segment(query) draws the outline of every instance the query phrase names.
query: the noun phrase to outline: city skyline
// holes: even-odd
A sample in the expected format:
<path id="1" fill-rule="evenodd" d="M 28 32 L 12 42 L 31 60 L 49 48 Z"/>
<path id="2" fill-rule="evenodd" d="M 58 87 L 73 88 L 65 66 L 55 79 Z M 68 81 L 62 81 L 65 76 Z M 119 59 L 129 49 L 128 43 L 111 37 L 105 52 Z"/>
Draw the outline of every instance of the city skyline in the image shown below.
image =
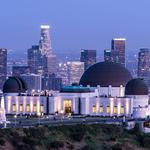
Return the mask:
<path id="1" fill-rule="evenodd" d="M 143 2 L 138 2 L 134 0 L 132 2 L 128 0 L 124 2 L 116 1 L 111 2 L 107 0 L 105 1 L 97 1 L 92 2 L 88 0 L 79 1 L 72 1 L 64 0 L 63 2 L 59 2 L 57 0 L 54 2 L 45 0 L 45 3 L 32 0 L 31 2 L 14 0 L 13 2 L 9 2 L 9 7 L 7 1 L 1 3 L 9 8 L 9 12 L 4 11 L 2 6 L 0 17 L 2 22 L 0 31 L 1 35 L 0 42 L 1 47 L 9 49 L 15 50 L 17 54 L 24 52 L 33 44 L 37 44 L 39 41 L 39 36 L 40 30 L 39 26 L 42 24 L 49 24 L 51 27 L 52 40 L 54 52 L 61 53 L 61 49 L 65 53 L 74 51 L 76 53 L 80 53 L 81 48 L 88 49 L 96 49 L 97 51 L 102 53 L 104 49 L 109 49 L 111 39 L 115 37 L 122 37 L 127 39 L 127 43 L 126 52 L 137 51 L 141 48 L 150 47 L 150 41 L 149 43 L 150 35 L 148 31 L 149 27 L 149 22 L 147 21 L 148 15 L 148 7 L 150 2 L 147 0 Z M 37 6 L 35 8 L 35 1 Z M 138 11 L 142 9 L 142 12 Z"/>

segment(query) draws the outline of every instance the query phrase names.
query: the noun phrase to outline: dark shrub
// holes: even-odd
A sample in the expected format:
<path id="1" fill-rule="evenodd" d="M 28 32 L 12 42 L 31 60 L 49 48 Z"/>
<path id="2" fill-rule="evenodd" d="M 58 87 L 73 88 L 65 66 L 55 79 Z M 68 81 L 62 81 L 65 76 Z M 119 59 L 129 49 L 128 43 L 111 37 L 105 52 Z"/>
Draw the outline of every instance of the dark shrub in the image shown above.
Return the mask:
<path id="1" fill-rule="evenodd" d="M 68 150 L 69 149 L 74 149 L 74 145 L 68 142 L 66 142 Z"/>
<path id="2" fill-rule="evenodd" d="M 132 134 L 139 135 L 141 132 L 140 128 L 138 123 L 136 123 L 134 127 L 130 132 Z"/>
<path id="3" fill-rule="evenodd" d="M 30 145 L 24 144 L 18 144 L 16 149 L 19 150 L 35 150 L 35 149 L 32 145 L 31 143 Z"/>
<path id="4" fill-rule="evenodd" d="M 0 145 L 3 145 L 1 146 L 5 145 L 5 140 L 4 139 L 0 139 Z"/>
<path id="5" fill-rule="evenodd" d="M 143 146 L 147 148 L 150 148 L 150 136 L 147 136 L 143 138 Z"/>
<path id="6" fill-rule="evenodd" d="M 116 137 L 114 136 L 112 136 L 112 138 L 111 136 L 109 140 L 112 141 L 116 141 Z"/>
<path id="7" fill-rule="evenodd" d="M 122 150 L 122 145 L 118 143 L 112 146 L 112 150 Z"/>
<path id="8" fill-rule="evenodd" d="M 64 143 L 61 141 L 54 141 L 50 143 L 49 143 L 47 147 L 48 149 L 52 148 L 56 148 L 56 149 L 64 147 Z"/>
<path id="9" fill-rule="evenodd" d="M 38 139 L 36 138 L 31 137 L 33 138 L 25 137 L 23 137 L 22 141 L 26 144 L 29 144 L 29 146 L 32 142 L 32 145 L 36 145 L 40 144 Z"/>
<path id="10" fill-rule="evenodd" d="M 73 128 L 71 128 L 70 133 L 70 138 L 73 140 L 77 141 L 81 141 L 83 138 L 85 134 L 85 130 L 86 131 L 84 126 L 76 126 Z"/>
<path id="11" fill-rule="evenodd" d="M 113 137 L 114 136 L 118 137 L 121 136 L 122 132 L 123 134 L 123 130 L 121 126 L 113 125 L 109 125 L 103 124 L 105 125 L 101 125 L 101 126 L 103 133 L 109 135 Z"/>
<path id="12" fill-rule="evenodd" d="M 85 137 L 85 141 L 88 142 L 93 142 L 92 136 L 88 135 Z"/>
<path id="13" fill-rule="evenodd" d="M 18 142 L 17 141 L 17 140 L 13 138 L 11 141 L 11 143 L 14 144 L 12 145 L 16 147 Z"/>
<path id="14" fill-rule="evenodd" d="M 80 149 L 82 150 L 95 150 L 93 148 L 88 145 L 85 145 L 85 146 Z"/>

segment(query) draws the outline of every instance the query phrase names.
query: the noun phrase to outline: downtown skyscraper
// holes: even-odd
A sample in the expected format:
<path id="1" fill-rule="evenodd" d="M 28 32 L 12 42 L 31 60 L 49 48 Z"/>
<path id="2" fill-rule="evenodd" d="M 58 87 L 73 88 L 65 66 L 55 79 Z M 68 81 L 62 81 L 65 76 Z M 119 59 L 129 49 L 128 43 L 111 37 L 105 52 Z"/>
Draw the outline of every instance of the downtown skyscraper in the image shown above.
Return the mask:
<path id="1" fill-rule="evenodd" d="M 146 48 L 142 48 L 138 54 L 138 77 L 143 78 L 147 84 L 148 84 L 148 83 L 150 79 L 149 74 L 150 76 L 150 50 Z"/>
<path id="2" fill-rule="evenodd" d="M 41 32 L 39 44 L 39 48 L 44 59 L 45 59 L 44 62 L 44 72 L 49 74 L 56 73 L 56 60 L 57 62 L 56 58 L 56 55 L 53 54 L 51 43 L 50 33 L 49 29 L 50 31 L 50 26 L 48 25 L 41 25 Z"/>
<path id="3" fill-rule="evenodd" d="M 85 71 L 91 66 L 96 63 L 96 50 L 91 50 L 83 49 L 81 50 L 81 54 L 80 61 L 83 62 L 84 62 L 84 69 Z"/>
<path id="4" fill-rule="evenodd" d="M 50 34 L 49 32 L 50 26 L 46 25 L 41 25 L 41 31 L 39 45 L 34 45 L 29 49 L 28 50 L 28 65 L 30 69 L 30 73 L 39 74 L 43 75 L 44 74 L 49 74 L 56 73 L 56 55 L 53 54 L 51 43 Z"/>
<path id="5" fill-rule="evenodd" d="M 29 48 L 27 52 L 28 56 L 28 64 L 30 72 L 30 73 L 39 74 L 43 74 L 44 72 L 44 60 L 40 50 L 38 45 L 33 45 L 30 49 Z"/>
<path id="6" fill-rule="evenodd" d="M 40 49 L 42 53 L 42 55 L 48 55 L 52 54 L 52 49 L 50 35 L 49 31 L 50 27 L 49 25 L 41 25 L 41 32 L 39 44 Z"/>
<path id="7" fill-rule="evenodd" d="M 112 61 L 118 63 L 119 63 L 124 66 L 125 66 L 125 47 L 126 39 L 124 38 L 116 38 L 112 39 L 111 45 L 111 49 Z"/>

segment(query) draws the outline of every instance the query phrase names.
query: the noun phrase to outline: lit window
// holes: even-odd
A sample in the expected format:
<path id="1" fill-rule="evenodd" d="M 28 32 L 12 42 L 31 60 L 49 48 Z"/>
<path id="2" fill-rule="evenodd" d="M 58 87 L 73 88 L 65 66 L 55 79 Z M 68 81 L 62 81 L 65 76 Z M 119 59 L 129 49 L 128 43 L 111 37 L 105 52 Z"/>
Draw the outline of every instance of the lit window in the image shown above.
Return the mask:
<path id="1" fill-rule="evenodd" d="M 110 113 L 110 108 L 111 107 L 107 106 L 106 111 L 106 113 Z"/>
<path id="2" fill-rule="evenodd" d="M 24 105 L 20 104 L 19 111 L 22 112 L 23 110 L 23 106 Z"/>
<path id="3" fill-rule="evenodd" d="M 30 105 L 28 103 L 26 107 L 28 113 L 29 111 L 30 113 Z"/>
<path id="4" fill-rule="evenodd" d="M 42 105 L 40 105 L 40 112 L 43 113 L 44 111 L 44 106 Z"/>
<path id="5" fill-rule="evenodd" d="M 122 105 L 121 108 L 120 112 L 123 114 L 124 112 L 124 107 Z"/>
<path id="6" fill-rule="evenodd" d="M 100 106 L 99 108 L 99 112 L 102 113 L 103 111 L 103 106 Z"/>
<path id="7" fill-rule="evenodd" d="M 37 110 L 36 104 L 34 104 L 33 109 L 34 112 L 38 111 Z"/>
<path id="8" fill-rule="evenodd" d="M 94 105 L 92 109 L 92 112 L 95 113 L 96 113 L 96 106 Z"/>
<path id="9" fill-rule="evenodd" d="M 16 104 L 13 104 L 12 107 L 12 111 L 15 112 L 16 112 Z"/>
<path id="10" fill-rule="evenodd" d="M 115 106 L 114 109 L 114 113 L 117 113 L 117 106 Z"/>

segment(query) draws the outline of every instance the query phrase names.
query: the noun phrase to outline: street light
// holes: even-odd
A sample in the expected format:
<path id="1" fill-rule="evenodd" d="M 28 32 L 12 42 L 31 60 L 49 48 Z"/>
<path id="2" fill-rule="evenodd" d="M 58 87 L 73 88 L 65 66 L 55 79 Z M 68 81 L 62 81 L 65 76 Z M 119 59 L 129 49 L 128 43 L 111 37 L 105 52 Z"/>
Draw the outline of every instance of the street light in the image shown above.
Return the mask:
<path id="1" fill-rule="evenodd" d="M 15 125 L 16 127 L 16 123 L 17 115 L 14 115 L 15 121 Z"/>
<path id="2" fill-rule="evenodd" d="M 64 115 L 64 110 L 62 110 L 60 111 L 61 117 L 61 121 L 63 121 L 63 116 L 64 118 L 63 113 Z"/>
<path id="3" fill-rule="evenodd" d="M 41 113 L 40 112 L 36 115 L 38 115 L 38 123 L 40 126 L 40 121 Z"/>

